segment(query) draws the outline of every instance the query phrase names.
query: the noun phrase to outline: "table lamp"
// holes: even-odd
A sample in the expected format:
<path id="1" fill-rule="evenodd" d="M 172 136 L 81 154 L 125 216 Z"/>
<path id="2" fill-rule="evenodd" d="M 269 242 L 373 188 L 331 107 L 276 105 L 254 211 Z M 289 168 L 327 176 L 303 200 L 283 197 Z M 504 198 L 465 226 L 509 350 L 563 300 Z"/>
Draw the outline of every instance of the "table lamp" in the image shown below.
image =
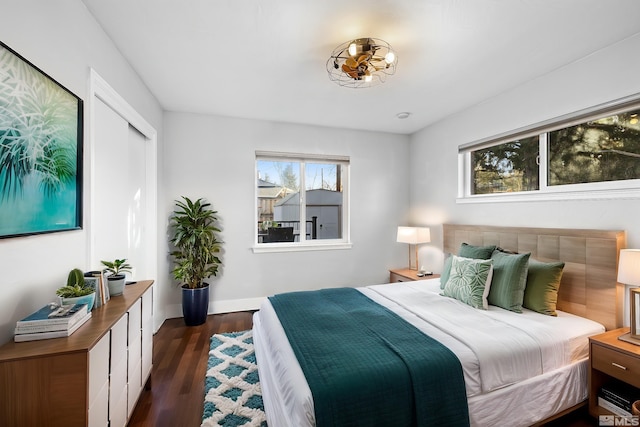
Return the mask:
<path id="1" fill-rule="evenodd" d="M 430 229 L 426 227 L 415 227 L 399 226 L 397 232 L 397 242 L 409 244 L 409 268 L 413 270 L 418 270 L 418 245 L 424 243 L 430 242 Z M 412 264 L 411 259 L 411 246 L 413 245 L 415 249 L 415 269 Z"/>
<path id="2" fill-rule="evenodd" d="M 637 287 L 640 286 L 640 249 L 624 249 L 620 251 L 617 282 L 627 285 L 630 289 L 628 289 L 630 313 L 630 332 L 619 337 L 619 339 L 633 344 L 640 345 L 640 288 Z"/>

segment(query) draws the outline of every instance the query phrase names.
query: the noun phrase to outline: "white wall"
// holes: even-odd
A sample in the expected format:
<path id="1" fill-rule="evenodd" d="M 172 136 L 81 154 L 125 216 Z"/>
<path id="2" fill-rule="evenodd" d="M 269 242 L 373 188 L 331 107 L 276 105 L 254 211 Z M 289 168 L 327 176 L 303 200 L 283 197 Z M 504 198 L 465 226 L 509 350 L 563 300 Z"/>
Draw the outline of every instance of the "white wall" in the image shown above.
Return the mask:
<path id="1" fill-rule="evenodd" d="M 0 40 L 16 51 L 85 101 L 85 119 L 88 115 L 87 99 L 89 68 L 93 67 L 113 87 L 152 125 L 161 130 L 162 113 L 159 104 L 107 37 L 80 0 L 3 0 L 2 5 L 3 24 L 0 28 Z M 87 234 L 89 170 L 85 168 L 84 192 L 84 220 L 85 226 L 83 230 L 0 240 L 0 262 L 2 273 L 0 301 L 0 343 L 12 339 L 15 322 L 55 298 L 55 290 L 65 282 L 68 271 L 75 267 L 86 269 L 94 266 L 87 265 Z M 85 147 L 88 133 L 85 122 Z M 89 164 L 85 157 L 85 167 Z"/>
<path id="2" fill-rule="evenodd" d="M 254 307 L 264 297 L 279 292 L 326 287 L 371 284 L 388 281 L 388 269 L 406 265 L 406 245 L 395 243 L 397 225 L 405 223 L 409 196 L 407 182 L 409 175 L 406 163 L 408 154 L 408 136 L 346 130 L 181 113 L 165 113 L 164 180 L 165 216 L 160 218 L 166 226 L 174 201 L 183 195 L 193 198 L 204 197 L 219 211 L 224 251 L 222 255 L 224 266 L 217 278 L 212 280 L 210 311 L 216 312 Z M 307 153 L 321 153 L 350 156 L 351 226 L 352 249 L 344 250 L 254 254 L 250 249 L 253 245 L 255 221 L 255 150 Z M 180 316 L 180 291 L 177 286 L 167 308 L 167 316 Z"/>
<path id="3" fill-rule="evenodd" d="M 411 169 L 410 216 L 414 221 L 434 225 L 431 238 L 441 245 L 441 224 L 446 222 L 490 225 L 617 229 L 627 230 L 628 247 L 640 248 L 640 200 L 609 200 L 468 204 L 456 204 L 457 186 L 457 146 L 573 112 L 640 92 L 638 73 L 640 69 L 640 57 L 634 53 L 640 51 L 640 34 L 584 58 L 451 117 L 412 135 L 410 146 Z M 423 251 L 420 256 L 429 260 L 440 268 L 440 254 L 435 251 Z"/>

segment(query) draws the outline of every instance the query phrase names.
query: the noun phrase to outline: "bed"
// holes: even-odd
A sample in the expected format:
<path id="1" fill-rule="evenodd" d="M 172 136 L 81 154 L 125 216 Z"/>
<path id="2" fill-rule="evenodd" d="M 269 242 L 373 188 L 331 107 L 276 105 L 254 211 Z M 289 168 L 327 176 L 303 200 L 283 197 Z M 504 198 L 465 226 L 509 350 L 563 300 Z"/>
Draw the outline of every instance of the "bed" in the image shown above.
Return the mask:
<path id="1" fill-rule="evenodd" d="M 488 310 L 477 310 L 453 298 L 442 297 L 439 279 L 397 284 L 386 284 L 358 287 L 357 293 L 389 310 L 419 331 L 441 343 L 459 359 L 462 370 L 470 425 L 477 426 L 504 424 L 507 419 L 510 425 L 531 425 L 554 418 L 584 404 L 587 397 L 588 336 L 620 326 L 622 289 L 616 282 L 616 269 L 619 250 L 625 246 L 625 232 L 616 231 L 496 227 L 444 224 L 443 229 L 443 245 L 445 253 L 456 254 L 463 243 L 479 246 L 495 245 L 508 253 L 531 253 L 531 257 L 543 262 L 560 260 L 565 263 L 557 304 L 557 316 L 547 316 L 525 309 L 520 314 L 489 305 Z M 254 340 L 266 414 L 269 426 L 315 426 L 316 418 L 313 395 L 301 367 L 308 363 L 299 361 L 287 335 L 291 327 L 285 316 L 275 310 L 279 303 L 275 299 L 265 301 L 254 317 Z M 477 333 L 479 324 L 488 324 L 487 333 Z M 283 328 L 283 323 L 289 328 L 287 333 Z M 496 352 L 503 347 L 507 352 Z M 493 336 L 496 341 L 486 341 Z"/>

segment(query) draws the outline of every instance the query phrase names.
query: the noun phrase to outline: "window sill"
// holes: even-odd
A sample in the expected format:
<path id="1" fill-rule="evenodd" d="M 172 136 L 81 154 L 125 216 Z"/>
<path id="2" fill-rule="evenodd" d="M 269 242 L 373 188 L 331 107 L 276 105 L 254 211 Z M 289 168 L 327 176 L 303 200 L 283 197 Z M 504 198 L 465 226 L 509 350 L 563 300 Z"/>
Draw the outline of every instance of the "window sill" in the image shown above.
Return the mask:
<path id="1" fill-rule="evenodd" d="M 476 195 L 456 198 L 456 203 L 462 204 L 485 203 L 518 202 L 581 200 L 595 200 L 618 199 L 636 199 L 640 198 L 640 188 L 627 189 L 610 189 L 578 191 L 528 192 Z"/>
<path id="2" fill-rule="evenodd" d="M 263 253 L 286 252 L 320 251 L 325 250 L 340 250 L 351 249 L 353 243 L 347 242 L 339 242 L 317 243 L 299 243 L 295 244 L 281 243 L 263 243 L 253 246 L 252 249 L 253 253 Z"/>

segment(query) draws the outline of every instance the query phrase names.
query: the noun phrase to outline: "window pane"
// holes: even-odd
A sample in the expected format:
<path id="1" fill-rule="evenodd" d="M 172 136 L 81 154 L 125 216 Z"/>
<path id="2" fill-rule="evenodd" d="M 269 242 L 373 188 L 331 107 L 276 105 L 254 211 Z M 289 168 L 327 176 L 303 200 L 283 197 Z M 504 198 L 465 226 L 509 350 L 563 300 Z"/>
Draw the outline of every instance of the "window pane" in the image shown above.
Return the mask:
<path id="1" fill-rule="evenodd" d="M 317 163 L 305 163 L 306 216 L 306 239 L 338 239 L 342 237 L 342 227 L 341 223 L 343 195 L 342 190 L 342 170 L 340 164 Z"/>
<path id="2" fill-rule="evenodd" d="M 300 200 L 299 196 L 300 184 L 300 162 L 257 160 L 258 176 L 257 188 L 258 200 L 258 243 L 267 243 L 298 241 L 300 225 Z"/>
<path id="3" fill-rule="evenodd" d="M 639 119 L 640 109 L 611 116 L 555 131 L 549 133 L 549 162 L 548 181 L 549 185 L 558 185 L 636 179 L 640 179 L 640 128 Z"/>
<path id="4" fill-rule="evenodd" d="M 534 136 L 471 152 L 471 158 L 473 170 L 472 185 L 472 194 L 485 194 L 528 191 L 537 190 L 539 186 L 539 170 L 538 166 L 539 146 L 539 136 Z"/>

